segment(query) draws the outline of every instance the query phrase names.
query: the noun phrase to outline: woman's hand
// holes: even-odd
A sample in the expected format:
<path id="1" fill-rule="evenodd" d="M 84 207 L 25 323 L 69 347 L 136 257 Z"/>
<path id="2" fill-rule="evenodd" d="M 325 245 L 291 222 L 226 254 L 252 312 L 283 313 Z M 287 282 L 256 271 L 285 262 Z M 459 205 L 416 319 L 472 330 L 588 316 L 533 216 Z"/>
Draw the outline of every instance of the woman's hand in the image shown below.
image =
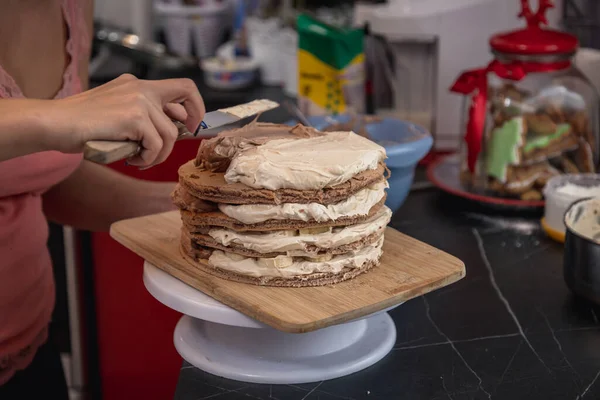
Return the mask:
<path id="1" fill-rule="evenodd" d="M 194 82 L 188 79 L 140 80 L 129 74 L 125 74 L 114 80 L 103 85 L 70 97 L 46 103 L 51 126 L 48 130 L 48 147 L 67 153 L 82 152 L 85 143 L 92 140 L 138 141 L 142 148 L 140 153 L 128 160 L 128 164 L 145 167 L 158 164 L 164 161 L 172 150 L 179 131 L 170 119 L 178 120 L 184 123 L 190 131 L 194 132 L 204 116 L 205 106 Z"/>

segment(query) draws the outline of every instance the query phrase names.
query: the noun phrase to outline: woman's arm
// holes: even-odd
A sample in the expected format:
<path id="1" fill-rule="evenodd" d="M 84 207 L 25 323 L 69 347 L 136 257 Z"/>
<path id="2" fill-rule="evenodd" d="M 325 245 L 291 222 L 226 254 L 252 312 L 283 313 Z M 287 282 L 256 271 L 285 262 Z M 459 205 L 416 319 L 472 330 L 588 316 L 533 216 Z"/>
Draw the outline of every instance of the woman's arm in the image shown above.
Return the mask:
<path id="1" fill-rule="evenodd" d="M 52 129 L 45 114 L 47 107 L 48 100 L 10 99 L 0 99 L 0 162 L 13 158 L 42 151 L 49 150 L 53 147 L 50 142 L 52 135 Z"/>
<path id="2" fill-rule="evenodd" d="M 171 119 L 183 121 L 190 131 L 194 131 L 202 119 L 205 111 L 202 99 L 194 82 L 188 79 L 171 79 L 150 81 L 140 80 L 131 75 L 125 74 L 114 80 L 95 88 L 67 98 L 55 100 L 0 99 L 0 162 L 11 158 L 46 150 L 54 150 L 66 153 L 81 153 L 86 142 L 93 140 L 139 141 L 142 149 L 140 153 L 128 160 L 131 165 L 150 167 L 164 161 L 172 150 L 178 131 Z"/>
<path id="3" fill-rule="evenodd" d="M 47 218 L 54 222 L 72 226 L 78 229 L 94 231 L 107 231 L 112 223 L 124 219 L 166 211 L 175 209 L 171 200 L 170 195 L 174 188 L 176 183 L 166 182 L 153 182 L 135 179 L 117 172 L 107 167 L 98 165 L 84 160 L 79 168 L 68 178 L 48 191 L 43 197 L 43 207 Z"/>

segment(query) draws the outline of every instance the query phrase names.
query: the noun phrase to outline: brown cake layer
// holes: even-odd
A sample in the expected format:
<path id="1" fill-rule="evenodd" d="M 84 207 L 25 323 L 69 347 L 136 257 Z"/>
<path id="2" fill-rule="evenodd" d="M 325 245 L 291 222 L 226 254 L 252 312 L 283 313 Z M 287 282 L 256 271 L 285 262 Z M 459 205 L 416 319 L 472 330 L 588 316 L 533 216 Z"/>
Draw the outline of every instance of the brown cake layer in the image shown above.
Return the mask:
<path id="1" fill-rule="evenodd" d="M 179 184 L 177 184 L 175 189 L 171 195 L 172 202 L 181 210 L 199 213 L 206 212 L 218 211 L 218 207 L 216 203 L 215 203 L 200 199 L 191 195 L 186 189 Z"/>
<path id="2" fill-rule="evenodd" d="M 262 286 L 289 287 L 299 287 L 322 286 L 332 285 L 347 280 L 351 279 L 365 272 L 378 265 L 380 262 L 366 262 L 359 268 L 345 268 L 337 274 L 329 273 L 316 273 L 308 275 L 289 278 L 277 277 L 252 277 L 235 273 L 210 266 L 207 259 L 210 255 L 210 250 L 204 250 L 195 249 L 185 245 L 183 240 L 180 249 L 183 257 L 192 265 L 205 272 L 223 279 Z"/>
<path id="3" fill-rule="evenodd" d="M 252 258 L 273 258 L 282 255 L 286 255 L 286 252 L 278 252 L 262 253 L 246 248 L 239 244 L 231 244 L 227 246 L 220 244 L 210 236 L 202 234 L 190 233 L 186 229 L 182 229 L 182 241 L 189 241 L 192 247 L 197 248 L 207 247 L 233 253 Z M 370 244 L 374 243 L 381 237 L 382 233 L 375 233 L 360 240 L 330 249 L 324 249 L 313 245 L 307 246 L 306 252 L 315 257 L 326 255 L 338 255 L 358 250 Z"/>
<path id="4" fill-rule="evenodd" d="M 276 190 L 260 189 L 255 189 L 241 183 L 228 184 L 224 178 L 224 173 L 207 171 L 196 168 L 193 160 L 182 165 L 179 169 L 179 183 L 190 194 L 199 199 L 217 203 L 234 204 L 266 204 L 299 203 L 318 203 L 326 205 L 336 203 L 345 199 L 362 189 L 383 179 L 389 177 L 389 171 L 384 164 L 379 164 L 376 169 L 361 172 L 349 180 L 338 185 L 317 190 L 280 189 Z"/>
<path id="5" fill-rule="evenodd" d="M 284 220 L 268 220 L 260 223 L 250 224 L 245 224 L 237 220 L 230 217 L 219 211 L 211 212 L 194 212 L 185 210 L 181 210 L 181 215 L 184 227 L 190 232 L 196 233 L 201 232 L 207 232 L 199 229 L 208 226 L 214 226 L 226 228 L 241 232 L 250 231 L 266 231 L 308 228 L 324 226 L 343 226 L 352 225 L 366 221 L 378 212 L 384 204 L 387 196 L 385 194 L 382 199 L 370 209 L 369 214 L 363 216 L 345 217 L 341 217 L 334 221 L 330 220 L 321 222 L 313 221 L 292 220 L 288 219 Z"/>

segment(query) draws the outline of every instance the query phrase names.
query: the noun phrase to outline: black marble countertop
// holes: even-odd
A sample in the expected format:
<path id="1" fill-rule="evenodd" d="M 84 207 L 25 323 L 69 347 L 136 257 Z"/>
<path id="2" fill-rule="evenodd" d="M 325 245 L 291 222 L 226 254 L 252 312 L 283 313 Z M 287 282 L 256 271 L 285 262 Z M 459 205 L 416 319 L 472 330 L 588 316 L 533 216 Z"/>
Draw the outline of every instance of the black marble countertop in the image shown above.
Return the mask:
<path id="1" fill-rule="evenodd" d="M 599 310 L 571 295 L 562 277 L 562 245 L 549 240 L 539 228 L 539 215 L 523 217 L 492 215 L 432 189 L 412 192 L 405 204 L 395 213 L 391 225 L 400 231 L 460 258 L 466 264 L 467 276 L 457 283 L 409 301 L 390 312 L 398 330 L 396 346 L 382 361 L 365 370 L 336 380 L 298 385 L 259 385 L 232 381 L 210 375 L 187 364 L 183 364 L 175 396 L 177 400 L 217 399 L 222 400 L 253 399 L 293 400 L 378 399 L 545 399 L 600 399 L 600 341 Z"/>

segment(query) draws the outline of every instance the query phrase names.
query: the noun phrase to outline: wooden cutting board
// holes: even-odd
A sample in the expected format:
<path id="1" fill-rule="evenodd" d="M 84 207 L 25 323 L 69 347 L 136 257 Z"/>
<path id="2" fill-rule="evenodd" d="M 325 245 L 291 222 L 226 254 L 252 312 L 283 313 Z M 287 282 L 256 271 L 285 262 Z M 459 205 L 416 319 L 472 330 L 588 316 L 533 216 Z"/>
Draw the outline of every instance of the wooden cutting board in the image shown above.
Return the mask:
<path id="1" fill-rule="evenodd" d="M 228 281 L 200 271 L 182 257 L 179 249 L 181 221 L 178 211 L 120 221 L 112 225 L 110 233 L 113 238 L 152 264 L 184 282 L 223 303 L 255 319 L 282 331 L 294 333 L 308 332 L 368 315 L 453 283 L 466 276 L 463 262 L 450 255 L 388 227 L 386 231 L 381 265 L 354 279 L 331 286 L 300 288 L 263 287 Z"/>

